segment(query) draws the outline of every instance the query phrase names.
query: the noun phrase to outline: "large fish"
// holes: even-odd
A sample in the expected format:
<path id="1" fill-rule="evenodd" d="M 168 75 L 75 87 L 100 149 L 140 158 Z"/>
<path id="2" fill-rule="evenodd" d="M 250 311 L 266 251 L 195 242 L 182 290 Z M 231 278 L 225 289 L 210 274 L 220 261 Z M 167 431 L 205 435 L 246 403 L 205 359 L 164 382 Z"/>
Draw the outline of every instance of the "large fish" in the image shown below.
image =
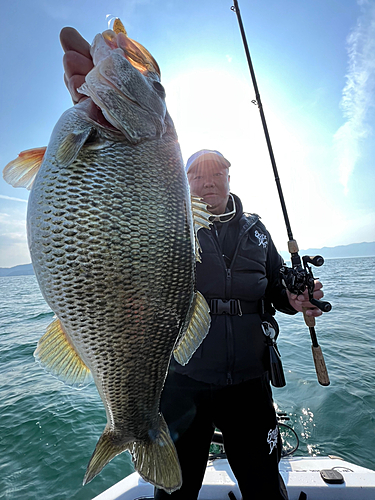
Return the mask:
<path id="1" fill-rule="evenodd" d="M 11 185 L 31 188 L 27 215 L 28 241 L 33 265 L 43 295 L 56 316 L 39 342 L 35 356 L 48 371 L 70 384 L 83 385 L 93 377 L 107 413 L 107 424 L 88 465 L 84 483 L 92 480 L 113 457 L 125 450 L 130 450 L 136 470 L 148 481 L 170 492 L 181 487 L 181 473 L 176 452 L 163 417 L 159 411 L 160 397 L 172 353 L 180 363 L 186 363 L 207 333 L 210 321 L 208 307 L 203 297 L 195 288 L 195 260 L 199 255 L 196 233 L 200 226 L 208 226 L 208 213 L 205 206 L 197 200 L 191 200 L 178 142 L 173 123 L 166 109 L 164 89 L 160 83 L 160 72 L 156 62 L 145 48 L 128 37 L 121 23 L 116 21 L 114 28 L 96 36 L 91 48 L 94 66 L 80 90 L 90 97 L 64 113 L 54 128 L 48 147 L 23 152 L 5 168 L 4 177 Z"/>

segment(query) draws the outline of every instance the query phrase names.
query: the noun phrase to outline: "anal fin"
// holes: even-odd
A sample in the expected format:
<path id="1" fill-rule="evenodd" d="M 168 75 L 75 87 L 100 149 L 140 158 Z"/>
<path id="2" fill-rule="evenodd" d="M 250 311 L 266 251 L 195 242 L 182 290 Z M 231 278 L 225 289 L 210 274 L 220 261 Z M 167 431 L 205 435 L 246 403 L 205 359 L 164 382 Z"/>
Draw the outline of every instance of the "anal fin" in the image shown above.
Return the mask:
<path id="1" fill-rule="evenodd" d="M 92 378 L 91 372 L 82 360 L 64 330 L 60 321 L 57 317 L 47 328 L 46 333 L 42 336 L 34 353 L 35 358 L 45 370 L 58 378 L 67 384 L 77 388 L 81 388 L 91 382 Z"/>
<path id="2" fill-rule="evenodd" d="M 174 357 L 179 364 L 186 365 L 207 334 L 210 326 L 211 319 L 208 305 L 205 299 L 201 293 L 197 292 L 189 312 L 187 319 L 189 322 L 187 327 L 176 347 L 173 352 Z"/>

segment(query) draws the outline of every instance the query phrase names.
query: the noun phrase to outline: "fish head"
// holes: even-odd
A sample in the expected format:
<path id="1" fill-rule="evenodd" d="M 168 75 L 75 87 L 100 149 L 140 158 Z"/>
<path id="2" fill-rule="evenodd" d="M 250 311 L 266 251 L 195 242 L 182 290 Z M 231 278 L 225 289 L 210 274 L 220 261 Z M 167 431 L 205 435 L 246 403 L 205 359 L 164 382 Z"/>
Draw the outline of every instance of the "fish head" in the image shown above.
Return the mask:
<path id="1" fill-rule="evenodd" d="M 165 100 L 165 91 L 160 82 L 160 70 L 154 58 L 142 45 L 127 36 L 125 29 L 118 30 L 108 30 L 96 36 L 91 46 L 91 53 L 95 67 L 86 76 L 85 82 L 78 90 L 83 94 L 89 96 L 102 112 L 106 120 L 126 137 L 132 143 L 137 143 L 144 139 L 161 138 L 166 131 L 169 121 Z"/>

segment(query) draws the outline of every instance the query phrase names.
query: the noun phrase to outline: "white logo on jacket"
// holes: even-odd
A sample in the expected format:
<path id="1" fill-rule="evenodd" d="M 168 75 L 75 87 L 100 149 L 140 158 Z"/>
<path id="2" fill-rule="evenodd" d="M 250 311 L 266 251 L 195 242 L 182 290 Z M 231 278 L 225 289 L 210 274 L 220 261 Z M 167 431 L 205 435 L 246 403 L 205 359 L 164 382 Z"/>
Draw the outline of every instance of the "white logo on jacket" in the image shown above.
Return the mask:
<path id="1" fill-rule="evenodd" d="M 277 447 L 278 433 L 278 428 L 276 425 L 275 429 L 272 430 L 272 429 L 269 430 L 267 438 L 267 442 L 270 446 L 270 450 L 269 454 L 271 454 L 273 450 L 273 449 Z"/>
<path id="2" fill-rule="evenodd" d="M 263 248 L 266 248 L 268 243 L 266 235 L 261 233 L 257 230 L 255 230 L 255 236 L 258 240 L 259 242 L 259 246 L 263 245 Z"/>

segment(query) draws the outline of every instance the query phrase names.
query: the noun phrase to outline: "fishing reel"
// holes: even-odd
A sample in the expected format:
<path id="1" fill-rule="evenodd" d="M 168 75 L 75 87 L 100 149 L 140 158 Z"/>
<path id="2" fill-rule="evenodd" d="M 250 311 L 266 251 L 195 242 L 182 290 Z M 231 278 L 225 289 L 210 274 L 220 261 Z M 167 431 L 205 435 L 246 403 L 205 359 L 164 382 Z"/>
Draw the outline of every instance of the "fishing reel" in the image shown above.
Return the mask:
<path id="1" fill-rule="evenodd" d="M 307 288 L 310 303 L 317 307 L 323 312 L 329 312 L 332 307 L 329 302 L 318 300 L 313 297 L 315 282 L 311 267 L 307 264 L 311 264 L 317 267 L 323 266 L 324 258 L 318 255 L 313 257 L 307 256 L 302 256 L 303 267 L 301 264 L 301 260 L 298 254 L 296 255 L 292 255 L 292 259 L 293 267 L 291 268 L 284 266 L 280 269 L 281 279 L 284 286 L 292 293 L 298 295 L 302 294 Z"/>

